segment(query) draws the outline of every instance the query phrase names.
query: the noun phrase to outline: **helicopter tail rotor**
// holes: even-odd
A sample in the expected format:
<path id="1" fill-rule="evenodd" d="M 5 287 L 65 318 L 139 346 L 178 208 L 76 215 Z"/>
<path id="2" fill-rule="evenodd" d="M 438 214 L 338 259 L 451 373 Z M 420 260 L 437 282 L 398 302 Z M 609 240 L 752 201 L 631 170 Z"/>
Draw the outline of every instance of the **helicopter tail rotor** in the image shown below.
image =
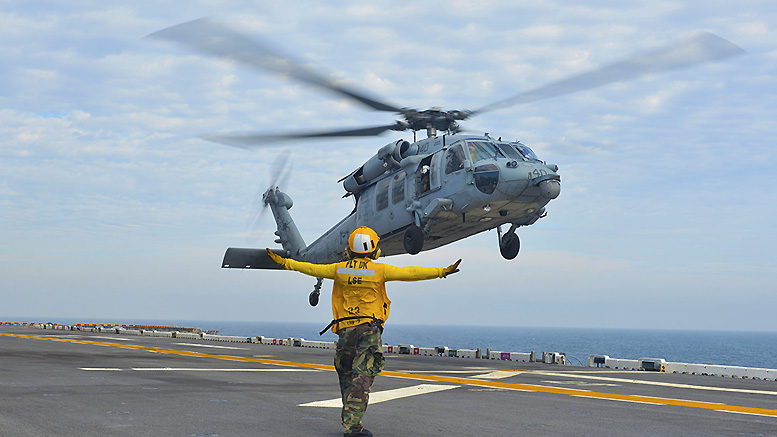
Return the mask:
<path id="1" fill-rule="evenodd" d="M 259 188 L 254 197 L 248 217 L 246 226 L 249 239 L 253 239 L 261 232 L 262 228 L 261 224 L 264 220 L 269 209 L 268 196 L 269 192 L 279 187 L 287 187 L 293 166 L 291 159 L 291 151 L 285 150 L 278 155 L 270 166 L 270 174 L 268 186 Z"/>

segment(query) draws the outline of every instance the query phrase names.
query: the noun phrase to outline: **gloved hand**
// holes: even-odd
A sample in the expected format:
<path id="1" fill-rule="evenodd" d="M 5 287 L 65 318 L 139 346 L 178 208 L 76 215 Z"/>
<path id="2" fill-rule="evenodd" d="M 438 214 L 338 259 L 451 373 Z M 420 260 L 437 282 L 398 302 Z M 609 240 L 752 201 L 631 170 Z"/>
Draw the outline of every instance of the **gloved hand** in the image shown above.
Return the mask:
<path id="1" fill-rule="evenodd" d="M 283 267 L 285 263 L 284 262 L 285 258 L 278 255 L 273 252 L 268 248 L 266 249 L 268 254 L 268 255 L 272 260 L 278 264 Z"/>
<path id="2" fill-rule="evenodd" d="M 443 273 L 443 277 L 447 277 L 449 275 L 456 273 L 460 271 L 458 267 L 462 260 L 460 259 L 453 264 L 447 267 Z"/>

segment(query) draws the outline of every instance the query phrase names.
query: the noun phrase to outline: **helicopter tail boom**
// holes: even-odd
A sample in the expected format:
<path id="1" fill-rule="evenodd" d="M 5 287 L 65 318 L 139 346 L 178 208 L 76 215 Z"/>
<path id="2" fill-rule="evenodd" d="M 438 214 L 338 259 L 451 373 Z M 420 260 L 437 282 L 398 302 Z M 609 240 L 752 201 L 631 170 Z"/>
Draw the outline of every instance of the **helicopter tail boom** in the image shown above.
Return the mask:
<path id="1" fill-rule="evenodd" d="M 290 258 L 297 259 L 301 257 L 306 247 L 306 245 L 291 216 L 288 210 L 292 207 L 293 203 L 289 196 L 276 188 L 267 190 L 263 196 L 263 202 L 270 207 L 277 225 L 277 229 L 275 234 L 278 238 L 274 241 L 282 246 Z"/>

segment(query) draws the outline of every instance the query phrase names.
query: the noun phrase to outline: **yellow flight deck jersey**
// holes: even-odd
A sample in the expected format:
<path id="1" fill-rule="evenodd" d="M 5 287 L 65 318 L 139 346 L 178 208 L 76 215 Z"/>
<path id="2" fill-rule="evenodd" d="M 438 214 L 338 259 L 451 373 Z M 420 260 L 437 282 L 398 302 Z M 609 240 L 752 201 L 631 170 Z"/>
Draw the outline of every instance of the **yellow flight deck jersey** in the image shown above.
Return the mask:
<path id="1" fill-rule="evenodd" d="M 370 322 L 372 317 L 385 322 L 389 316 L 391 302 L 386 294 L 385 281 L 413 281 L 440 278 L 444 277 L 446 268 L 416 267 L 400 267 L 374 262 L 368 258 L 355 258 L 351 260 L 332 264 L 315 264 L 284 258 L 281 265 L 286 269 L 300 272 L 310 276 L 335 280 L 332 295 L 332 309 L 335 320 L 347 317 L 362 316 L 367 318 L 343 321 L 333 324 L 332 331 L 337 334 L 343 328 Z"/>

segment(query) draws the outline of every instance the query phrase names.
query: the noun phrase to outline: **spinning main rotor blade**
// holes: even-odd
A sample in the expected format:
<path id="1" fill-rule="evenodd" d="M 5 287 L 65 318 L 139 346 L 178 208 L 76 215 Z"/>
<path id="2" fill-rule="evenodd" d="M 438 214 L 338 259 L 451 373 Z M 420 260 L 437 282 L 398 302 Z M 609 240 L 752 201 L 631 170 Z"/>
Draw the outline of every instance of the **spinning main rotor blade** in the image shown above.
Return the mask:
<path id="1" fill-rule="evenodd" d="M 718 36 L 704 32 L 690 39 L 677 43 L 585 73 L 552 83 L 548 85 L 490 104 L 472 112 L 472 115 L 496 110 L 589 89 L 613 83 L 637 78 L 643 75 L 688 67 L 702 63 L 745 53 L 742 48 Z"/>
<path id="2" fill-rule="evenodd" d="M 245 148 L 249 148 L 266 144 L 292 140 L 313 138 L 344 137 L 375 136 L 389 130 L 405 130 L 399 123 L 388 125 L 347 130 L 298 133 L 266 134 L 256 134 L 252 133 L 219 135 L 211 135 L 200 137 L 206 140 L 228 145 Z"/>
<path id="3" fill-rule="evenodd" d="M 232 30 L 208 18 L 203 18 L 174 26 L 152 33 L 147 37 L 162 39 L 175 42 L 189 47 L 197 51 L 233 60 L 253 68 L 261 69 L 289 76 L 301 81 L 324 88 L 361 103 L 375 110 L 401 113 L 402 109 L 390 104 L 371 98 L 360 92 L 337 85 L 333 82 L 306 68 L 299 62 L 271 50 L 268 46 Z"/>

